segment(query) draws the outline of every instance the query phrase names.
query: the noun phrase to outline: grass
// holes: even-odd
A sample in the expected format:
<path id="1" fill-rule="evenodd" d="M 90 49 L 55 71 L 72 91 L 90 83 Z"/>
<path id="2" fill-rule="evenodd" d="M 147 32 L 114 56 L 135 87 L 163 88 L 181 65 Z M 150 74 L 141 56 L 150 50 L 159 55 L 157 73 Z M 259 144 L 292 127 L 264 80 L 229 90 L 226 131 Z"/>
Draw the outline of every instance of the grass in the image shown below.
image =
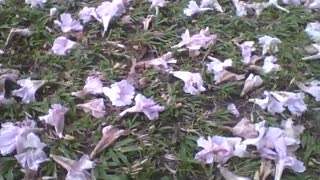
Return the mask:
<path id="1" fill-rule="evenodd" d="M 266 119 L 270 124 L 278 125 L 283 116 L 273 117 L 247 102 L 247 98 L 261 95 L 264 90 L 297 90 L 295 84 L 289 85 L 292 78 L 301 81 L 311 78 L 320 78 L 320 65 L 317 61 L 307 62 L 300 60 L 305 54 L 303 47 L 312 43 L 303 31 L 308 22 L 319 20 L 320 14 L 307 12 L 303 7 L 289 6 L 290 14 L 271 8 L 264 11 L 261 17 L 234 17 L 235 9 L 230 1 L 223 0 L 219 2 L 227 13 L 221 14 L 210 12 L 191 18 L 185 17 L 182 12 L 188 1 L 184 0 L 170 2 L 167 7 L 161 9 L 159 15 L 155 19 L 149 31 L 143 31 L 141 20 L 151 13 L 145 0 L 137 0 L 131 3 L 132 9 L 126 14 L 131 16 L 131 24 L 118 20 L 114 21 L 105 36 L 101 37 L 102 26 L 96 22 L 88 24 L 85 28 L 83 38 L 78 40 L 82 47 L 75 50 L 68 56 L 60 57 L 48 54 L 54 39 L 63 33 L 52 24 L 57 17 L 49 17 L 49 7 L 57 6 L 60 13 L 67 12 L 76 14 L 84 5 L 97 6 L 101 1 L 60 1 L 56 4 L 48 3 L 45 9 L 32 9 L 17 0 L 13 0 L 0 7 L 0 48 L 4 45 L 7 35 L 12 27 L 30 27 L 35 33 L 29 37 L 14 37 L 5 49 L 8 54 L 0 55 L 0 61 L 4 67 L 17 69 L 22 73 L 21 78 L 26 77 L 49 80 L 47 84 L 38 91 L 37 102 L 29 104 L 18 103 L 0 107 L 0 122 L 23 120 L 28 112 L 36 121 L 38 116 L 46 114 L 50 105 L 54 103 L 63 103 L 70 109 L 66 116 L 65 133 L 77 137 L 74 141 L 61 140 L 50 138 L 51 129 L 41 134 L 41 138 L 48 146 L 46 152 L 76 159 L 85 153 L 90 153 L 101 136 L 101 130 L 104 125 L 111 124 L 131 131 L 130 135 L 119 139 L 96 159 L 97 165 L 93 172 L 97 179 L 125 180 L 130 179 L 157 179 L 161 180 L 182 179 L 202 180 L 213 179 L 222 179 L 216 167 L 202 164 L 195 161 L 194 156 L 197 150 L 196 141 L 199 136 L 212 135 L 232 135 L 218 127 L 225 124 L 235 123 L 235 119 L 225 111 L 227 102 L 235 102 L 240 108 L 242 115 Z M 130 67 L 130 58 L 134 57 L 139 60 L 152 56 L 157 57 L 171 50 L 170 47 L 180 41 L 180 35 L 187 28 L 192 32 L 196 32 L 208 26 L 211 32 L 215 32 L 220 37 L 218 42 L 195 58 L 189 58 L 186 53 L 174 53 L 179 62 L 174 69 L 188 70 L 195 72 L 201 72 L 209 90 L 197 96 L 186 95 L 182 90 L 183 84 L 172 76 L 149 70 L 142 74 L 150 84 L 137 90 L 146 96 L 151 96 L 158 102 L 167 106 L 167 110 L 163 112 L 158 120 L 150 121 L 140 114 L 132 114 L 121 119 L 117 118 L 120 109 L 108 108 L 108 115 L 102 119 L 96 119 L 75 108 L 75 105 L 84 101 L 71 96 L 71 92 L 81 89 L 88 73 L 94 69 L 105 73 L 106 85 L 125 78 Z M 206 73 L 206 56 L 209 55 L 223 59 L 232 58 L 235 63 L 235 72 L 246 72 L 242 65 L 240 51 L 230 40 L 239 37 L 257 42 L 257 38 L 265 34 L 277 37 L 283 41 L 278 56 L 282 71 L 274 75 L 264 77 L 264 86 L 248 96 L 240 98 L 242 83 L 236 82 L 225 83 L 218 86 L 213 85 L 213 77 Z M 306 129 L 302 137 L 302 146 L 298 151 L 298 156 L 306 164 L 307 170 L 304 174 L 294 174 L 290 171 L 285 172 L 283 180 L 314 180 L 319 178 L 320 152 L 319 128 L 320 124 L 319 111 L 310 110 L 320 105 L 307 96 L 309 110 L 300 118 L 295 120 L 304 124 Z M 252 177 L 259 168 L 261 159 L 246 158 L 242 159 L 234 158 L 228 162 L 229 168 L 238 174 Z M 23 174 L 13 156 L 0 157 L 0 179 L 21 179 Z M 67 172 L 51 161 L 42 164 L 38 176 L 57 176 L 61 180 Z M 110 45 L 106 41 L 116 41 L 126 45 L 125 50 Z M 52 32 L 47 31 L 46 27 L 50 28 Z"/>

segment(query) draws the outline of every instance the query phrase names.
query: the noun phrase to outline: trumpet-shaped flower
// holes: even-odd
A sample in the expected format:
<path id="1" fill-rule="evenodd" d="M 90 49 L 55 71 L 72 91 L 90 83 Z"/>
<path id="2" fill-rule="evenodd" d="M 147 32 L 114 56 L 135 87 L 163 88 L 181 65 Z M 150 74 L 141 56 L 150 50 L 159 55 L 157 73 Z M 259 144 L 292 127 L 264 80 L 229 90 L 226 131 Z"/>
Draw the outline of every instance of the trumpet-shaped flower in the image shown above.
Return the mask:
<path id="1" fill-rule="evenodd" d="M 103 92 L 103 84 L 99 76 L 97 75 L 93 75 L 88 77 L 87 78 L 85 84 L 82 90 L 77 92 L 72 92 L 71 95 L 78 97 L 84 97 L 91 94 L 91 95 L 95 95 L 102 94 Z"/>
<path id="2" fill-rule="evenodd" d="M 81 31 L 83 30 L 83 26 L 81 25 L 79 21 L 72 19 L 71 14 L 65 13 L 64 13 L 60 15 L 60 21 L 56 20 L 54 21 L 54 25 L 55 24 L 61 28 L 62 32 L 66 33 L 72 31 Z"/>
<path id="3" fill-rule="evenodd" d="M 81 108 L 82 108 L 85 113 L 90 113 L 93 117 L 97 118 L 101 118 L 105 116 L 106 112 L 106 108 L 104 104 L 103 98 L 98 98 L 100 99 L 94 99 L 87 102 L 83 104 L 79 104 L 75 106 Z"/>
<path id="4" fill-rule="evenodd" d="M 184 81 L 184 89 L 183 87 L 184 92 L 188 93 L 192 95 L 197 95 L 206 90 L 206 89 L 203 85 L 203 81 L 201 76 L 200 73 L 193 73 L 185 71 L 175 71 L 171 73 L 176 77 Z"/>
<path id="5" fill-rule="evenodd" d="M 130 105 L 132 102 L 133 97 L 134 99 L 135 89 L 133 86 L 134 85 L 129 84 L 127 80 L 123 80 L 119 82 L 117 82 L 111 85 L 111 88 L 107 87 L 103 87 L 103 92 L 111 101 L 113 106 L 123 106 Z"/>
<path id="6" fill-rule="evenodd" d="M 33 102 L 37 99 L 35 99 L 35 94 L 38 89 L 43 86 L 46 82 L 45 80 L 31 80 L 31 78 L 25 78 L 27 79 L 22 79 L 17 81 L 17 85 L 18 83 L 21 87 L 20 89 L 16 90 L 15 90 L 11 93 L 14 95 L 22 98 L 22 102 L 27 103 Z"/>
<path id="7" fill-rule="evenodd" d="M 62 36 L 58 37 L 57 37 L 54 42 L 51 50 L 52 50 L 53 53 L 60 56 L 64 56 L 67 55 L 67 54 L 70 50 L 71 49 L 76 45 L 76 42 L 70 40 Z"/>

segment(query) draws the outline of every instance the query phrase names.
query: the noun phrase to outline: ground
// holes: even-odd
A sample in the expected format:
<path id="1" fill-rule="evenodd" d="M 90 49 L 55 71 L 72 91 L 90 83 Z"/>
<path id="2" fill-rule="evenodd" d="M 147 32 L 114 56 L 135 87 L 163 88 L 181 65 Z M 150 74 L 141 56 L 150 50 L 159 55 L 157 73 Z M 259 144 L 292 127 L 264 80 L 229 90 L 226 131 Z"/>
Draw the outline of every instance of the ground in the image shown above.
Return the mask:
<path id="1" fill-rule="evenodd" d="M 58 7 L 60 13 L 67 12 L 76 14 L 83 6 L 97 6 L 102 1 L 59 1 L 55 4 L 47 3 L 45 8 L 34 9 L 17 0 L 13 0 L 0 7 L 0 47 L 4 46 L 8 34 L 12 27 L 30 27 L 35 33 L 29 37 L 14 37 L 5 49 L 7 54 L 0 56 L 0 62 L 4 67 L 18 69 L 24 77 L 49 80 L 47 84 L 37 92 L 37 102 L 29 104 L 18 103 L 0 107 L 0 122 L 23 120 L 27 113 L 36 120 L 38 116 L 46 114 L 50 105 L 54 103 L 63 103 L 70 109 L 66 116 L 65 133 L 75 137 L 75 140 L 60 140 L 52 137 L 52 129 L 41 133 L 41 139 L 48 145 L 46 152 L 76 159 L 86 153 L 90 153 L 101 136 L 101 130 L 104 125 L 113 125 L 130 130 L 131 134 L 118 140 L 96 159 L 97 165 L 92 172 L 99 179 L 123 180 L 128 179 L 190 179 L 195 180 L 222 179 L 216 166 L 204 165 L 193 159 L 197 149 L 196 141 L 199 136 L 216 135 L 232 136 L 229 132 L 218 127 L 222 125 L 233 125 L 237 120 L 226 111 L 226 104 L 233 101 L 239 106 L 242 116 L 266 119 L 269 124 L 278 126 L 283 116 L 272 116 L 247 101 L 250 97 L 262 96 L 263 90 L 286 90 L 290 91 L 298 89 L 294 83 L 289 84 L 293 78 L 297 81 L 320 78 L 320 66 L 318 61 L 301 61 L 306 54 L 302 47 L 312 43 L 303 30 L 308 22 L 319 20 L 320 14 L 309 12 L 302 7 L 289 6 L 290 13 L 286 13 L 273 8 L 266 9 L 258 19 L 254 16 L 240 18 L 235 16 L 235 10 L 231 1 L 223 0 L 219 1 L 226 13 L 208 12 L 191 18 L 183 15 L 183 8 L 187 6 L 188 0 L 172 1 L 165 8 L 161 8 L 159 14 L 155 19 L 150 30 L 144 31 L 141 23 L 144 17 L 154 12 L 149 10 L 149 4 L 144 0 L 137 0 L 130 3 L 131 8 L 127 13 L 131 18 L 130 24 L 120 20 L 114 20 L 105 36 L 101 37 L 102 26 L 96 21 L 85 26 L 84 34 L 73 37 L 82 45 L 68 56 L 60 57 L 48 53 L 55 38 L 63 33 L 52 23 L 57 16 L 49 17 L 49 9 L 54 6 Z M 159 56 L 171 51 L 171 47 L 180 41 L 180 36 L 187 28 L 193 33 L 207 27 L 219 37 L 218 42 L 194 58 L 189 58 L 187 53 L 174 52 L 175 57 L 178 61 L 174 68 L 202 73 L 208 91 L 196 96 L 192 96 L 182 92 L 183 83 L 170 75 L 151 70 L 144 71 L 143 76 L 149 84 L 137 90 L 148 97 L 152 97 L 161 104 L 166 105 L 167 110 L 161 113 L 159 119 L 152 121 L 140 114 L 131 114 L 122 118 L 116 117 L 121 110 L 110 106 L 110 102 L 106 101 L 108 108 L 108 115 L 102 119 L 96 119 L 76 108 L 75 105 L 84 101 L 70 95 L 70 93 L 81 89 L 89 72 L 95 70 L 105 73 L 105 84 L 109 85 L 126 77 L 131 64 L 131 57 L 141 60 Z M 235 61 L 234 72 L 247 73 L 241 61 L 240 49 L 231 41 L 236 38 L 256 41 L 262 35 L 275 36 L 282 40 L 278 61 L 284 70 L 274 75 L 263 76 L 264 85 L 253 93 L 241 98 L 239 95 L 244 82 L 231 82 L 216 86 L 210 73 L 206 73 L 206 56 L 210 55 L 223 59 L 231 58 Z M 295 174 L 290 171 L 284 173 L 283 180 L 319 179 L 320 151 L 320 119 L 317 102 L 307 95 L 308 111 L 300 118 L 293 117 L 296 122 L 301 122 L 306 128 L 302 136 L 302 145 L 298 152 L 298 156 L 304 163 L 307 169 L 303 174 Z M 260 166 L 260 158 L 233 158 L 228 163 L 228 168 L 240 175 L 252 177 Z M 0 179 L 20 179 L 23 175 L 18 164 L 13 156 L 0 157 Z M 42 164 L 38 175 L 64 177 L 66 171 L 52 161 Z M 125 51 L 107 42 L 120 42 L 126 46 Z"/>

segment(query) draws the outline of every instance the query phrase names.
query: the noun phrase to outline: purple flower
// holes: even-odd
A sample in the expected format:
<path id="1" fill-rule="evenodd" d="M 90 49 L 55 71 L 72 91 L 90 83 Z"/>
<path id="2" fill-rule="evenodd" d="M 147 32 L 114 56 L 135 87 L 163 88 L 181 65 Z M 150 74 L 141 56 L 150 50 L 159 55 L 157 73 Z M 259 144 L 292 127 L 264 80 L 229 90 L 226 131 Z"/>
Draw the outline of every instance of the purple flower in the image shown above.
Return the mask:
<path id="1" fill-rule="evenodd" d="M 19 136 L 17 139 L 17 155 L 15 155 L 15 157 L 22 167 L 27 170 L 37 171 L 39 167 L 39 164 L 43 162 L 48 160 L 46 155 L 43 149 L 47 145 L 40 141 L 39 137 L 37 136 L 33 133 L 30 133 L 26 135 L 28 136 Z"/>
<path id="2" fill-rule="evenodd" d="M 317 0 L 311 0 L 309 4 L 304 4 L 307 5 L 308 8 L 313 9 L 320 9 L 320 2 Z"/>
<path id="3" fill-rule="evenodd" d="M 21 88 L 17 90 L 15 90 L 11 93 L 14 95 L 22 98 L 22 102 L 27 103 L 34 102 L 35 100 L 35 94 L 38 89 L 46 83 L 46 81 L 44 80 L 31 80 L 31 78 L 25 78 L 27 79 L 22 79 L 17 81 L 17 84 L 21 86 Z"/>
<path id="4" fill-rule="evenodd" d="M 178 61 L 171 56 L 173 56 L 171 52 L 169 52 L 167 53 L 162 56 L 158 58 L 147 61 L 141 62 L 144 63 L 148 68 L 148 66 L 152 66 L 158 70 L 162 70 L 166 72 L 170 71 L 172 69 L 167 65 L 170 64 L 174 64 Z"/>
<path id="5" fill-rule="evenodd" d="M 115 83 L 111 85 L 111 88 L 105 87 L 103 87 L 103 92 L 111 101 L 113 106 L 123 106 L 130 105 L 132 102 L 133 97 L 134 99 L 135 89 L 132 85 L 127 82 L 127 80 L 122 80 L 122 81 Z"/>
<path id="6" fill-rule="evenodd" d="M 242 145 L 241 142 L 241 138 L 228 138 L 220 136 L 214 136 L 212 137 L 208 137 L 207 140 L 203 137 L 200 137 L 197 141 L 198 146 L 203 148 L 202 150 L 195 155 L 195 159 L 198 160 L 206 162 L 208 164 L 215 162 L 222 164 L 226 163 L 231 157 L 236 156 L 241 157 L 245 157 L 248 153 L 246 150 L 246 145 Z"/>
<path id="7" fill-rule="evenodd" d="M 245 139 L 252 138 L 257 138 L 259 134 L 255 125 L 256 124 L 252 124 L 249 119 L 245 118 L 242 118 L 234 127 L 230 129 L 233 134 L 237 136 L 241 137 Z"/>
<path id="8" fill-rule="evenodd" d="M 91 7 L 84 7 L 81 11 L 80 9 L 79 15 L 79 19 L 81 19 L 84 24 L 85 24 L 91 21 L 92 19 L 93 14 L 95 13 L 95 8 Z"/>
<path id="9" fill-rule="evenodd" d="M 54 54 L 58 55 L 63 56 L 67 55 L 68 51 L 74 47 L 76 43 L 76 42 L 70 40 L 64 37 L 60 36 L 61 37 L 56 38 L 53 44 L 52 50 Z"/>
<path id="10" fill-rule="evenodd" d="M 252 102 L 260 106 L 261 109 L 266 110 L 273 115 L 275 115 L 277 113 L 281 113 L 285 110 L 284 105 L 286 104 L 282 101 L 278 101 L 270 92 L 266 91 L 264 92 L 265 98 L 263 99 L 249 99 L 249 102 Z"/>
<path id="11" fill-rule="evenodd" d="M 182 41 L 178 44 L 172 47 L 175 48 L 180 48 L 184 46 L 190 50 L 199 50 L 202 48 L 206 48 L 215 43 L 217 36 L 214 34 L 210 34 L 208 26 L 206 29 L 202 29 L 198 34 L 193 34 L 195 35 L 190 36 L 189 30 L 187 29 L 184 34 L 181 35 Z"/>
<path id="12" fill-rule="evenodd" d="M 238 17 L 242 17 L 247 15 L 247 6 L 246 6 L 247 4 L 243 1 L 236 0 L 232 0 L 233 3 L 236 9 L 236 14 Z"/>
<path id="13" fill-rule="evenodd" d="M 48 2 L 46 1 L 48 0 L 25 0 L 26 5 L 27 4 L 31 4 L 29 5 L 33 8 L 36 7 L 40 6 L 39 7 L 43 8 L 44 7 L 44 3 Z"/>
<path id="14" fill-rule="evenodd" d="M 72 19 L 71 14 L 65 13 L 64 13 L 60 15 L 60 21 L 56 20 L 54 21 L 54 25 L 55 24 L 61 28 L 62 32 L 66 33 L 72 31 L 81 31 L 83 30 L 83 26 L 81 25 L 79 21 Z"/>
<path id="15" fill-rule="evenodd" d="M 94 75 L 87 77 L 85 84 L 85 85 L 81 91 L 75 92 L 70 93 L 74 96 L 79 97 L 83 97 L 89 95 L 89 94 L 94 95 L 102 94 L 103 92 L 103 84 L 99 76 L 100 75 Z"/>
<path id="16" fill-rule="evenodd" d="M 103 98 L 98 98 L 100 99 L 94 99 L 87 102 L 88 103 L 80 104 L 76 105 L 76 107 L 82 108 L 85 113 L 90 113 L 93 117 L 98 118 L 103 118 L 105 116 L 106 112 L 106 108 L 104 104 Z"/>
<path id="17" fill-rule="evenodd" d="M 68 171 L 68 172 L 65 179 L 68 180 L 89 180 L 91 179 L 91 175 L 87 170 L 94 168 L 95 164 L 95 163 L 90 160 L 88 155 L 84 155 L 77 161 L 67 158 L 60 156 L 54 155 L 50 155 L 51 158 L 57 163 L 61 166 Z"/>
<path id="18" fill-rule="evenodd" d="M 241 44 L 240 43 L 240 47 L 243 59 L 242 60 L 243 63 L 246 64 L 250 64 L 252 60 L 252 52 L 256 50 L 254 47 L 254 41 L 246 41 Z"/>
<path id="19" fill-rule="evenodd" d="M 199 5 L 195 2 L 197 1 L 192 0 L 190 1 L 189 2 L 188 7 L 184 9 L 184 14 L 187 16 L 191 16 L 198 13 L 204 12 L 210 10 L 212 10 L 212 8 L 205 8 L 201 7 L 203 8 L 199 7 Z"/>
<path id="20" fill-rule="evenodd" d="M 278 48 L 278 44 L 280 44 L 283 42 L 280 39 L 265 35 L 259 38 L 259 43 L 263 48 L 262 55 L 265 55 L 268 51 L 271 54 L 277 53 L 279 51 Z"/>
<path id="21" fill-rule="evenodd" d="M 123 111 L 120 114 L 121 117 L 125 115 L 126 113 L 141 112 L 145 114 L 149 120 L 154 120 L 158 118 L 159 116 L 159 112 L 161 112 L 165 110 L 165 107 L 163 106 L 157 105 L 155 101 L 149 98 L 149 99 L 144 96 L 140 94 L 137 94 L 135 98 L 135 104 L 134 106 Z"/>
<path id="22" fill-rule="evenodd" d="M 69 109 L 63 106 L 64 105 L 57 104 L 53 104 L 49 110 L 48 115 L 42 116 L 41 116 L 38 118 L 42 121 L 45 121 L 46 123 L 51 125 L 55 127 L 55 131 L 59 137 L 60 138 L 64 137 L 63 136 L 63 132 L 65 117 L 64 117 L 67 112 Z"/>
<path id="23" fill-rule="evenodd" d="M 306 84 L 300 83 L 297 84 L 300 89 L 305 92 L 309 94 L 314 97 L 316 101 L 320 101 L 320 81 L 316 80 L 311 81 L 304 83 Z"/>
<path id="24" fill-rule="evenodd" d="M 188 93 L 192 95 L 197 95 L 206 90 L 205 86 L 204 88 L 203 85 L 203 81 L 201 76 L 200 73 L 193 73 L 185 71 L 175 71 L 171 73 L 176 77 L 184 81 L 184 89 L 183 87 L 184 92 Z"/>

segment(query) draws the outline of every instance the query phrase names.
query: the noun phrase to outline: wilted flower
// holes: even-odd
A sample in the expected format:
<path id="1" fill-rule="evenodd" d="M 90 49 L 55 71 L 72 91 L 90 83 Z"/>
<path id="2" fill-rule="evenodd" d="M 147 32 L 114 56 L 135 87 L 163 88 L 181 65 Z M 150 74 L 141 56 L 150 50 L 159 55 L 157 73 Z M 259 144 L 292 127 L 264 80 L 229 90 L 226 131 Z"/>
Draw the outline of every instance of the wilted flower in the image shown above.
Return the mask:
<path id="1" fill-rule="evenodd" d="M 55 131 L 59 137 L 60 138 L 64 137 L 63 136 L 63 132 L 65 117 L 64 117 L 67 112 L 69 109 L 63 106 L 64 105 L 57 104 L 53 104 L 49 110 L 48 115 L 42 116 L 41 116 L 38 118 L 42 121 L 45 121 L 46 123 L 51 125 L 55 127 Z"/>
<path id="2" fill-rule="evenodd" d="M 91 75 L 93 76 L 88 76 L 86 80 L 85 84 L 82 90 L 77 92 L 72 92 L 71 95 L 78 97 L 83 97 L 89 95 L 95 95 L 102 94 L 103 92 L 103 84 L 99 76 L 100 75 Z"/>
<path id="3" fill-rule="evenodd" d="M 203 8 L 214 7 L 216 11 L 217 10 L 219 12 L 224 12 L 221 6 L 218 2 L 217 0 L 202 0 L 200 6 L 200 8 Z"/>
<path id="4" fill-rule="evenodd" d="M 245 139 L 257 138 L 259 134 L 256 128 L 256 125 L 251 123 L 249 119 L 245 118 L 242 118 L 241 121 L 240 121 L 232 128 L 229 130 L 235 135 L 241 137 Z"/>
<path id="5" fill-rule="evenodd" d="M 57 37 L 54 42 L 52 48 L 52 52 L 57 55 L 63 56 L 67 54 L 69 50 L 73 48 L 76 44 L 76 42 L 70 40 L 64 37 L 60 36 L 61 37 Z"/>
<path id="6" fill-rule="evenodd" d="M 143 22 L 143 28 L 146 32 L 150 27 L 150 23 L 152 22 L 152 19 L 156 16 L 152 15 L 148 15 L 147 17 L 143 19 L 142 24 Z"/>
<path id="7" fill-rule="evenodd" d="M 198 34 L 195 34 L 191 36 L 188 29 L 181 35 L 182 41 L 178 44 L 172 47 L 175 48 L 180 48 L 184 46 L 190 50 L 199 50 L 203 47 L 204 48 L 206 48 L 211 45 L 214 44 L 217 37 L 215 34 L 210 34 L 208 26 L 206 29 L 202 29 Z"/>
<path id="8" fill-rule="evenodd" d="M 251 64 L 250 69 L 252 69 L 256 71 L 261 74 L 268 74 L 274 72 L 280 71 L 281 70 L 281 66 L 277 64 L 274 63 L 278 60 L 277 59 L 275 56 L 267 56 L 264 61 L 264 63 L 262 67 L 254 65 L 252 65 Z"/>
<path id="9" fill-rule="evenodd" d="M 60 21 L 56 20 L 54 21 L 54 25 L 55 24 L 61 28 L 62 32 L 66 33 L 72 31 L 81 31 L 83 30 L 83 26 L 81 25 L 79 21 L 72 19 L 71 14 L 65 13 L 64 13 L 60 15 Z"/>
<path id="10" fill-rule="evenodd" d="M 239 176 L 235 174 L 226 168 L 221 166 L 222 165 L 218 165 L 218 168 L 221 174 L 224 178 L 226 180 L 251 180 L 250 178 L 244 177 Z"/>
<path id="11" fill-rule="evenodd" d="M 79 104 L 75 106 L 78 107 L 82 108 L 85 113 L 90 113 L 93 117 L 98 118 L 103 118 L 106 113 L 106 108 L 104 104 L 103 98 L 98 98 L 100 99 L 94 99 L 87 102 L 83 104 Z"/>
<path id="12" fill-rule="evenodd" d="M 50 14 L 48 15 L 53 16 L 58 12 L 58 9 L 55 7 L 54 7 L 50 9 Z"/>
<path id="13" fill-rule="evenodd" d="M 185 71 L 175 71 L 171 73 L 176 77 L 184 81 L 184 89 L 183 87 L 184 92 L 188 93 L 192 95 L 197 95 L 206 90 L 206 89 L 203 85 L 203 81 L 201 76 L 200 73 L 193 73 Z"/>
<path id="14" fill-rule="evenodd" d="M 95 164 L 94 162 L 90 161 L 89 157 L 88 155 L 84 155 L 77 161 L 67 158 L 60 156 L 54 155 L 50 155 L 51 158 L 57 163 L 68 171 L 68 172 L 65 179 L 68 180 L 91 180 L 91 175 L 87 170 L 94 168 Z"/>
<path id="15" fill-rule="evenodd" d="M 236 9 L 236 15 L 240 17 L 246 16 L 247 14 L 246 3 L 243 1 L 236 0 L 232 0 L 233 3 Z"/>
<path id="16" fill-rule="evenodd" d="M 31 4 L 29 5 L 33 8 L 36 7 L 40 6 L 39 7 L 43 8 L 44 7 L 44 3 L 48 2 L 46 1 L 48 0 L 25 0 L 26 5 L 27 4 Z"/>
<path id="17" fill-rule="evenodd" d="M 159 116 L 159 112 L 161 112 L 165 110 L 165 107 L 163 106 L 157 105 L 155 101 L 149 98 L 149 99 L 144 96 L 140 94 L 137 94 L 135 98 L 135 104 L 134 106 L 123 111 L 120 114 L 121 117 L 125 115 L 126 113 L 141 112 L 145 114 L 148 118 L 150 120 L 154 120 L 158 118 Z"/>
<path id="18" fill-rule="evenodd" d="M 278 44 L 280 44 L 283 42 L 280 39 L 265 35 L 265 36 L 260 37 L 259 40 L 259 44 L 262 45 L 263 48 L 262 55 L 265 55 L 267 52 L 271 54 L 277 53 L 279 51 L 278 48 Z"/>
<path id="19" fill-rule="evenodd" d="M 168 2 L 169 1 L 161 0 L 149 0 L 147 1 L 152 3 L 150 7 L 150 9 L 154 8 L 156 11 L 156 15 L 158 15 L 159 11 L 160 6 L 161 7 L 165 7 Z"/>
<path id="20" fill-rule="evenodd" d="M 304 31 L 306 32 L 311 39 L 315 42 L 319 43 L 320 41 L 320 23 L 317 21 L 315 22 L 308 23 Z"/>
<path id="21" fill-rule="evenodd" d="M 285 110 L 284 105 L 286 104 L 282 101 L 278 101 L 273 95 L 273 94 L 267 91 L 264 92 L 265 98 L 263 99 L 249 99 L 249 102 L 252 102 L 260 106 L 261 109 L 266 110 L 273 115 L 277 113 L 281 113 Z"/>
<path id="22" fill-rule="evenodd" d="M 0 133 L 0 151 L 2 155 L 5 155 L 10 154 L 14 151 L 16 150 L 17 144 L 18 143 L 17 140 L 20 135 L 24 136 L 29 133 L 37 130 L 35 121 L 26 119 L 28 120 L 21 121 L 15 124 L 11 122 L 7 122 L 2 124 L 1 126 Z"/>
<path id="23" fill-rule="evenodd" d="M 111 88 L 105 87 L 103 87 L 103 93 L 107 96 L 108 96 L 114 106 L 123 106 L 130 105 L 132 102 L 133 97 L 134 99 L 135 89 L 133 86 L 134 85 L 129 84 L 127 80 L 123 80 L 119 82 L 117 82 L 111 85 Z"/>
<path id="24" fill-rule="evenodd" d="M 239 117 L 240 115 L 240 114 L 235 104 L 231 103 L 232 104 L 228 104 L 227 108 L 228 112 L 235 116 L 235 117 Z"/>
<path id="25" fill-rule="evenodd" d="M 263 11 L 265 9 L 270 6 L 270 3 L 266 2 L 254 2 L 250 4 L 246 4 L 246 8 L 251 9 L 253 9 L 254 10 L 257 17 L 259 17 Z"/>
<path id="26" fill-rule="evenodd" d="M 81 11 L 80 9 L 79 15 L 79 19 L 82 20 L 82 21 L 84 24 L 90 22 L 92 20 L 92 16 L 95 12 L 95 8 L 93 7 L 84 7 Z"/>
<path id="27" fill-rule="evenodd" d="M 39 137 L 37 136 L 33 133 L 30 133 L 25 136 L 19 136 L 17 139 L 17 155 L 15 155 L 15 157 L 22 167 L 27 170 L 37 171 L 39 167 L 39 164 L 48 160 L 46 155 L 43 149 L 47 145 L 40 141 Z"/>
<path id="28" fill-rule="evenodd" d="M 320 101 L 320 81 L 316 80 L 311 81 L 304 83 L 306 84 L 300 83 L 297 84 L 300 89 L 305 92 L 309 94 L 314 97 L 316 101 Z"/>
<path id="29" fill-rule="evenodd" d="M 246 145 L 241 144 L 241 138 L 228 138 L 220 136 L 215 136 L 211 137 L 208 137 L 207 141 L 204 137 L 200 137 L 197 141 L 198 146 L 203 148 L 202 150 L 195 155 L 195 159 L 198 160 L 203 161 L 209 164 L 216 162 L 220 164 L 223 164 L 227 162 L 231 157 L 235 156 L 240 157 L 244 157 L 248 155 L 248 153 L 246 150 Z"/>
<path id="30" fill-rule="evenodd" d="M 97 154 L 101 152 L 105 149 L 121 136 L 128 134 L 127 133 L 127 131 L 123 130 L 119 130 L 119 129 L 112 126 L 107 126 L 102 129 L 102 131 L 103 135 L 101 139 L 96 146 L 90 155 L 90 159 L 93 159 Z"/>
<path id="31" fill-rule="evenodd" d="M 195 2 L 197 1 L 192 0 L 190 1 L 189 2 L 188 7 L 184 9 L 184 14 L 187 16 L 191 16 L 198 13 L 210 10 L 212 10 L 212 8 L 203 8 L 199 7 L 199 5 Z"/>
<path id="32" fill-rule="evenodd" d="M 21 86 L 21 88 L 17 90 L 15 90 L 11 93 L 14 95 L 22 98 L 22 102 L 27 103 L 34 102 L 35 100 L 35 94 L 38 89 L 46 83 L 46 81 L 44 80 L 31 80 L 31 78 L 25 78 L 27 79 L 22 79 L 17 81 L 17 84 Z"/>
<path id="33" fill-rule="evenodd" d="M 254 46 L 254 41 L 246 41 L 241 44 L 240 45 L 242 56 L 243 57 L 242 62 L 245 64 L 250 64 L 252 60 L 252 52 L 256 50 L 253 46 Z"/>
<path id="34" fill-rule="evenodd" d="M 172 57 L 174 55 L 170 52 L 169 52 L 158 58 L 147 61 L 145 61 L 137 63 L 137 65 L 142 64 L 143 64 L 147 67 L 149 67 L 151 66 L 157 69 L 158 70 L 162 70 L 167 72 L 170 71 L 170 66 L 169 68 L 168 64 L 174 64 L 178 61 Z"/>
<path id="35" fill-rule="evenodd" d="M 256 88 L 262 85 L 263 83 L 263 81 L 259 75 L 256 75 L 250 74 L 246 80 L 242 91 L 240 96 L 242 97 L 255 88 Z"/>
<path id="36" fill-rule="evenodd" d="M 227 59 L 223 62 L 222 63 L 219 59 L 209 56 L 208 57 L 209 60 L 210 58 L 211 62 L 207 64 L 208 71 L 215 73 L 218 73 L 224 70 L 229 67 L 231 67 L 233 63 L 232 60 L 233 59 Z"/>
<path id="37" fill-rule="evenodd" d="M 320 45 L 315 43 L 314 44 L 310 44 L 312 45 L 306 47 L 305 49 L 308 53 L 313 54 L 313 55 L 302 58 L 302 60 L 313 60 L 320 59 Z"/>

